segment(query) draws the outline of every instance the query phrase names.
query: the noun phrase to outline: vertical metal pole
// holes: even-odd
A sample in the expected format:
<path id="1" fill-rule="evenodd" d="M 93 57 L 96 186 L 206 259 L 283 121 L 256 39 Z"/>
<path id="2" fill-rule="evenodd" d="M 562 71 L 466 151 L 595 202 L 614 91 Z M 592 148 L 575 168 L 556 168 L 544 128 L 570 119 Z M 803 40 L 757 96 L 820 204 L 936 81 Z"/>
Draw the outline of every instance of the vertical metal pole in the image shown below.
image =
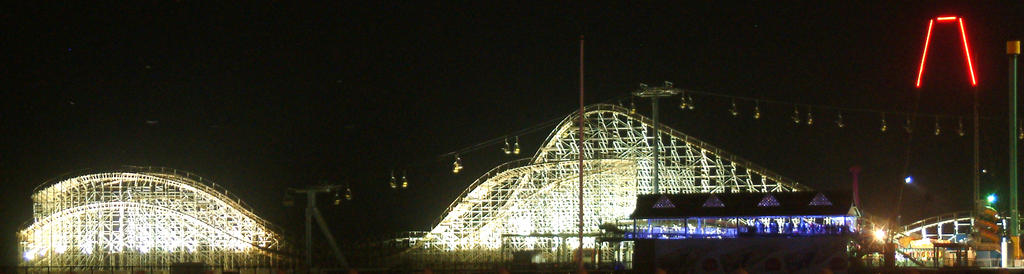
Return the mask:
<path id="1" fill-rule="evenodd" d="M 901 209 L 903 192 L 905 187 L 905 184 L 901 184 L 900 187 L 898 194 L 898 198 L 896 208 L 896 222 L 893 227 L 898 227 L 902 225 L 901 222 Z M 890 233 L 891 236 L 896 231 L 894 229 L 890 229 L 889 233 Z M 891 237 L 890 240 L 894 240 Z"/>
<path id="2" fill-rule="evenodd" d="M 979 113 L 978 90 L 976 86 L 972 86 L 972 93 L 974 101 L 973 108 L 973 115 L 974 113 L 973 122 L 973 169 L 972 173 L 973 177 L 973 194 L 972 199 L 975 203 L 976 211 L 982 205 L 979 188 L 980 176 L 979 178 L 980 165 L 979 144 L 980 140 L 979 131 Z"/>
<path id="3" fill-rule="evenodd" d="M 344 256 L 340 249 L 337 245 L 335 240 L 332 234 L 328 228 L 325 220 L 317 208 L 313 207 L 312 210 L 314 216 L 323 234 L 331 248 L 334 254 L 337 261 L 342 269 L 348 269 L 349 267 L 347 261 Z"/>
<path id="4" fill-rule="evenodd" d="M 312 235 L 312 211 L 315 206 L 315 192 L 311 190 L 307 190 L 307 206 L 305 214 L 306 223 L 305 230 L 305 248 L 306 246 L 305 255 L 305 264 L 308 272 L 312 267 L 311 251 L 312 241 L 311 239 Z"/>
<path id="5" fill-rule="evenodd" d="M 584 217 L 583 205 L 584 193 L 584 120 L 584 68 L 583 64 L 584 50 L 584 40 L 581 34 L 580 39 L 580 99 L 578 120 L 579 124 L 579 131 L 578 136 L 579 142 L 578 146 L 579 164 L 579 175 L 578 198 L 579 211 L 578 236 L 578 268 L 582 274 L 584 268 L 583 259 L 583 239 Z"/>
<path id="6" fill-rule="evenodd" d="M 1011 233 L 1012 236 L 1019 236 L 1018 202 L 1017 183 L 1018 179 L 1017 170 L 1017 140 L 1015 139 L 1017 122 L 1017 59 L 1020 49 L 1020 41 L 1010 41 L 1007 46 L 1007 50 L 1010 55 L 1009 74 L 1010 110 L 1010 130 L 1009 134 L 1010 140 L 1010 192 Z"/>
<path id="7" fill-rule="evenodd" d="M 858 177 L 861 170 L 860 166 L 854 166 L 849 169 L 850 173 L 851 171 L 853 181 L 852 182 L 853 194 L 854 206 L 860 209 L 859 190 L 859 179 Z"/>
<path id="8" fill-rule="evenodd" d="M 1019 234 L 1018 192 L 1018 168 L 1017 164 L 1018 156 L 1016 133 L 1017 121 L 1017 57 L 1020 51 L 1020 41 L 1009 41 L 1007 44 L 1007 52 L 1010 56 L 1009 61 L 1009 91 L 1010 95 L 1009 106 L 1010 118 L 1009 127 L 1010 161 L 1009 165 L 1010 189 L 1010 233 L 1013 238 L 1014 243 L 1017 243 Z M 1016 248 L 1013 253 L 1016 253 Z"/>
<path id="9" fill-rule="evenodd" d="M 652 179 L 653 189 L 653 193 L 658 194 L 659 192 L 659 156 L 660 136 L 659 123 L 658 96 L 653 96 L 655 97 L 651 97 L 652 101 L 652 110 L 654 134 L 653 159 L 653 175 Z"/>

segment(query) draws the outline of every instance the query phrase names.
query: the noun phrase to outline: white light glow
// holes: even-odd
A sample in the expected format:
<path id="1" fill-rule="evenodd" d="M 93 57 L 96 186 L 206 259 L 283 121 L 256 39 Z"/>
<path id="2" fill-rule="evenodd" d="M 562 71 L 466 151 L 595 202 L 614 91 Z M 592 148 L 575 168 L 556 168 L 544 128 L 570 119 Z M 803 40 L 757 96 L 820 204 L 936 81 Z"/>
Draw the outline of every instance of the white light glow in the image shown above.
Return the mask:
<path id="1" fill-rule="evenodd" d="M 1006 238 L 1002 238 L 1000 244 L 1000 266 L 1005 268 L 1009 266 L 1008 257 L 1008 247 L 1007 243 Z"/>
<path id="2" fill-rule="evenodd" d="M 885 240 L 886 234 L 884 230 L 882 229 L 877 229 L 872 232 L 872 235 L 876 241 L 880 241 L 880 242 Z"/>
<path id="3" fill-rule="evenodd" d="M 56 182 L 32 195 L 34 206 L 34 222 L 18 234 L 24 252 L 22 265 L 33 266 L 37 264 L 87 266 L 103 262 L 111 253 L 136 253 L 121 263 L 129 265 L 159 265 L 172 259 L 226 265 L 244 265 L 275 260 L 266 250 L 279 250 L 283 249 L 281 237 L 271 230 L 268 223 L 253 214 L 237 198 L 184 175 L 184 171 L 168 172 L 163 169 L 137 168 L 138 170 L 83 175 Z M 52 247 L 51 251 L 44 253 L 40 247 Z"/>

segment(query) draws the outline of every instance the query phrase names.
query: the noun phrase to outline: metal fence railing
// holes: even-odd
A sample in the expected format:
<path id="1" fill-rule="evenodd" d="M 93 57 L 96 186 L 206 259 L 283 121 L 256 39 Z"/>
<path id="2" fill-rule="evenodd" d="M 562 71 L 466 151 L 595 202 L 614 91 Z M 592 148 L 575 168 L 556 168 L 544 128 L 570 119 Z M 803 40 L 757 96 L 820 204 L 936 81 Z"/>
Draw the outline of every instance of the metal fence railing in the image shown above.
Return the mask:
<path id="1" fill-rule="evenodd" d="M 15 267 L 0 267 L 0 274 L 102 274 L 211 274 L 272 274 L 295 273 L 311 273 L 297 268 L 285 267 L 237 267 L 228 269 L 218 266 L 108 266 L 19 266 Z M 336 272 L 319 272 L 322 273 L 346 273 L 346 271 L 338 271 Z"/>
<path id="2" fill-rule="evenodd" d="M 0 266 L 0 274 L 155 274 L 293 274 L 304 273 L 314 274 L 353 273 L 348 269 L 326 268 L 309 270 L 298 267 L 242 267 L 231 269 L 226 269 L 216 266 L 179 267 L 159 266 L 122 266 L 118 267 L 100 266 L 55 267 L 37 266 Z M 491 264 L 486 266 L 480 265 L 473 267 L 465 266 L 457 268 L 361 268 L 351 269 L 358 273 L 499 273 L 503 272 L 510 273 L 567 273 L 575 271 L 574 264 L 568 264 L 556 265 L 552 264 L 540 265 L 509 265 Z M 623 273 L 622 269 L 617 270 L 609 267 L 594 270 L 592 266 L 586 272 L 591 273 Z"/>

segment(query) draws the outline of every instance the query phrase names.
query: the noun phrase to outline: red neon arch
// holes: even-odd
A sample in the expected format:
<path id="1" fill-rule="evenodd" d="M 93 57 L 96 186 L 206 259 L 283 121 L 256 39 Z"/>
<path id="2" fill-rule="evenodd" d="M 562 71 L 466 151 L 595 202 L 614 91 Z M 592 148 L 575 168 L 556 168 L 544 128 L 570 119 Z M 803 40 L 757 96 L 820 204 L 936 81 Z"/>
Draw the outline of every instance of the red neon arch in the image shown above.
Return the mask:
<path id="1" fill-rule="evenodd" d="M 972 86 L 976 86 L 977 82 L 971 58 L 963 21 L 963 19 L 955 16 L 941 16 L 934 19 L 929 20 L 929 22 L 924 49 L 923 51 L 917 79 L 915 86 L 920 89 L 921 85 L 921 80 L 923 75 L 926 58 L 930 41 L 930 38 L 934 23 L 947 23 L 956 22 L 958 23 L 964 48 L 965 58 L 967 62 L 969 75 Z"/>

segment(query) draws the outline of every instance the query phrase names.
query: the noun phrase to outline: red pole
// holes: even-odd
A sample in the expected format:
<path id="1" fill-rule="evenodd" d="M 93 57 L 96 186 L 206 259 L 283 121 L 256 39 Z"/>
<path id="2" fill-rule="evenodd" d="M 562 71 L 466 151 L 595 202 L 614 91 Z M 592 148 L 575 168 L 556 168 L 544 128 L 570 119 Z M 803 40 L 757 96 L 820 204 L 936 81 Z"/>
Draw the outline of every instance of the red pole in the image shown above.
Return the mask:
<path id="1" fill-rule="evenodd" d="M 853 198 L 855 207 L 860 208 L 859 191 L 859 180 L 858 176 L 861 171 L 861 167 L 857 166 L 852 166 L 849 170 L 852 174 L 853 179 L 852 184 Z"/>
<path id="2" fill-rule="evenodd" d="M 584 273 L 583 254 L 583 240 L 584 218 L 583 200 L 584 198 L 584 176 L 583 172 L 584 164 L 583 160 L 584 158 L 584 68 L 583 64 L 584 52 L 584 38 L 582 34 L 580 37 L 580 58 L 579 62 L 580 66 L 579 73 L 580 71 L 580 95 L 578 120 L 579 122 L 579 129 L 578 136 L 579 142 L 578 146 L 579 162 L 579 175 L 578 202 L 579 206 L 578 241 L 578 253 L 577 257 L 578 261 L 578 268 L 580 273 Z"/>

